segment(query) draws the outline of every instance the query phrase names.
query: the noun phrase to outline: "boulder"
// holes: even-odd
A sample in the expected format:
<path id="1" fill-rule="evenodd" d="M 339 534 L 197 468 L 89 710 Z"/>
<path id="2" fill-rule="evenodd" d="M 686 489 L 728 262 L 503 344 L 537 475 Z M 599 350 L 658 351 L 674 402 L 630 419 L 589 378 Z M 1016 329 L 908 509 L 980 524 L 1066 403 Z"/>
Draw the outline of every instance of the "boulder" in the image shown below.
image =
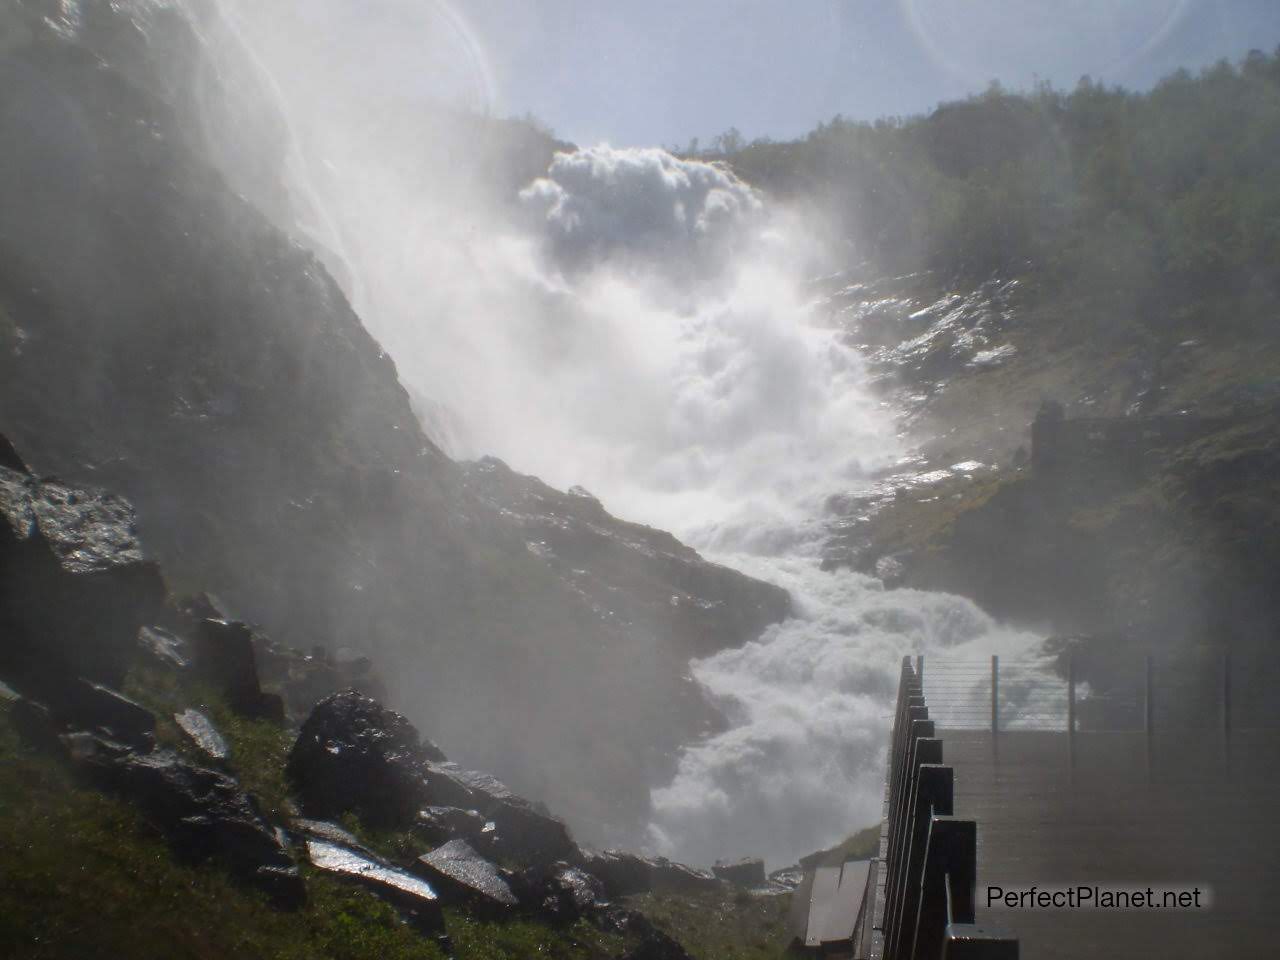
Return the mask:
<path id="1" fill-rule="evenodd" d="M 430 842 L 438 844 L 457 839 L 464 839 L 476 846 L 483 846 L 490 839 L 485 832 L 486 825 L 493 824 L 475 810 L 444 806 L 429 806 L 419 811 L 413 832 Z"/>
<path id="2" fill-rule="evenodd" d="M 80 734 L 71 754 L 103 784 L 126 797 L 166 834 L 176 853 L 187 859 L 198 860 L 215 857 L 225 862 L 233 874 L 267 892 L 279 905 L 293 907 L 305 902 L 305 887 L 279 835 L 261 817 L 252 799 L 243 791 L 237 781 L 223 773 L 189 764 L 171 752 L 163 751 L 146 756 L 120 752 L 111 742 L 92 737 L 87 744 Z"/>
<path id="3" fill-rule="evenodd" d="M 231 753 L 228 744 L 209 718 L 197 710 L 188 709 L 174 715 L 175 722 L 197 747 L 211 759 L 218 761 L 226 761 Z"/>
<path id="4" fill-rule="evenodd" d="M 36 678 L 30 678 L 21 685 L 22 691 L 30 697 L 27 719 L 34 719 L 36 709 L 46 716 L 55 736 L 60 732 L 72 730 L 92 731 L 110 740 L 147 753 L 154 747 L 156 720 L 150 711 L 111 688 L 82 678 L 67 678 L 52 674 L 46 674 Z"/>
<path id="5" fill-rule="evenodd" d="M 289 821 L 290 831 L 304 839 L 318 840 L 355 851 L 369 859 L 384 863 L 383 859 L 367 847 L 354 835 L 335 823 L 304 818 L 294 818 Z"/>
<path id="6" fill-rule="evenodd" d="M 651 866 L 652 888 L 655 892 L 686 893 L 695 893 L 715 890 L 719 888 L 719 882 L 713 874 L 670 861 L 665 858 L 656 858 L 649 861 Z"/>
<path id="7" fill-rule="evenodd" d="M 600 880 L 609 898 L 615 898 L 650 892 L 653 884 L 652 874 L 653 870 L 651 861 L 638 855 L 619 851 L 608 850 L 601 852 L 584 853 L 583 868 Z"/>
<path id="8" fill-rule="evenodd" d="M 58 725 L 47 707 L 28 698 L 18 698 L 9 709 L 9 720 L 20 740 L 27 748 L 45 753 L 58 753 L 63 752 Z"/>
<path id="9" fill-rule="evenodd" d="M 252 631 L 242 622 L 208 618 L 197 622 L 193 639 L 195 666 L 200 675 L 220 691 L 233 709 L 244 715 L 284 721 L 284 704 L 280 697 L 262 692 L 259 680 Z"/>
<path id="10" fill-rule="evenodd" d="M 559 862 L 546 866 L 533 866 L 511 875 L 511 886 L 522 906 L 556 922 L 571 923 L 607 903 L 603 887 L 597 879 L 584 871 L 565 862 Z"/>
<path id="11" fill-rule="evenodd" d="M 691 960 L 682 946 L 667 934 L 655 927 L 647 917 L 637 911 L 618 908 L 613 908 L 601 918 L 602 928 L 621 934 L 630 934 L 639 938 L 639 944 L 622 956 L 618 960 Z"/>
<path id="12" fill-rule="evenodd" d="M 735 861 L 717 861 L 713 868 L 714 877 L 736 886 L 748 888 L 760 888 L 765 887 L 767 882 L 764 861 L 758 858 L 745 858 Z"/>
<path id="13" fill-rule="evenodd" d="M 10 466 L 0 466 L 0 567 L 6 574 L 0 581 L 0 674 L 15 679 L 40 676 L 82 676 L 118 687 L 133 655 L 140 626 L 156 620 L 166 600 L 166 589 L 157 566 L 146 559 L 136 533 L 133 509 L 127 501 L 100 491 L 75 487 L 52 479 L 41 480 Z"/>
<path id="14" fill-rule="evenodd" d="M 496 825 L 492 852 L 501 857 L 529 864 L 544 864 L 562 860 L 577 860 L 581 855 L 564 822 L 547 813 L 532 802 L 515 794 L 501 782 L 489 775 L 460 768 L 456 764 L 433 762 L 426 766 L 427 795 L 431 803 L 474 809 Z"/>
<path id="15" fill-rule="evenodd" d="M 406 718 L 351 690 L 325 698 L 318 703 L 304 724 L 289 755 L 286 773 L 296 789 L 304 811 L 313 817 L 330 818 L 354 811 L 369 826 L 391 829 L 412 825 L 420 809 L 431 802 L 423 774 L 433 750 L 424 746 L 415 728 Z"/>
<path id="16" fill-rule="evenodd" d="M 141 628 L 138 635 L 138 648 L 157 665 L 178 670 L 185 670 L 191 666 L 194 655 L 190 644 L 186 639 L 160 626 L 150 625 Z"/>
<path id="17" fill-rule="evenodd" d="M 444 899 L 488 910 L 505 910 L 516 906 L 518 901 L 507 881 L 496 866 L 484 858 L 463 839 L 451 841 L 418 858 L 413 867 L 414 871 L 428 880 Z"/>
<path id="18" fill-rule="evenodd" d="M 430 933 L 442 930 L 443 924 L 440 899 L 430 884 L 421 879 L 347 848 L 320 840 L 308 840 L 306 844 L 309 861 L 315 868 L 360 885 L 393 905 L 421 932 Z"/>
<path id="19" fill-rule="evenodd" d="M 621 960 L 691 960 L 690 956 L 678 942 L 662 931 L 653 928 L 635 948 L 622 956 Z"/>

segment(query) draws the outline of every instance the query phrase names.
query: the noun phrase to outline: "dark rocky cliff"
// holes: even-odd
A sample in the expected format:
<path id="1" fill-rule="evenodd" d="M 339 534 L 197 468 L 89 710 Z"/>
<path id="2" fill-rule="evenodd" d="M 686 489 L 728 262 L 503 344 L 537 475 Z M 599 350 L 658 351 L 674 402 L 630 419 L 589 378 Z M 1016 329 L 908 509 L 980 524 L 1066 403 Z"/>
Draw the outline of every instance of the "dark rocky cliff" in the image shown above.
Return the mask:
<path id="1" fill-rule="evenodd" d="M 199 40 L 177 9 L 164 4 L 59 4 L 25 0 L 6 8 L 0 54 L 0 353 L 0 422 L 35 470 L 118 490 L 137 505 L 139 530 L 177 590 L 210 589 L 226 599 L 235 612 L 295 647 L 349 647 L 374 653 L 386 667 L 394 703 L 435 732 L 452 755 L 497 771 L 522 790 L 563 810 L 586 835 L 624 835 L 644 820 L 650 784 L 667 775 L 677 746 L 713 721 L 685 674 L 689 655 L 746 640 L 786 611 L 785 593 L 712 567 L 672 541 L 662 549 L 660 582 L 671 579 L 692 612 L 685 620 L 631 593 L 636 565 L 601 565 L 593 586 L 631 599 L 626 618 L 611 617 L 559 567 L 530 549 L 528 504 L 514 517 L 493 485 L 477 492 L 474 469 L 462 470 L 425 438 L 390 359 L 366 331 L 323 264 L 241 194 L 250 193 L 278 219 L 282 194 L 267 179 L 237 193 L 207 155 L 208 133 L 188 112 L 201 71 Z M 602 512 L 592 520 L 592 543 L 630 542 L 631 531 Z M 567 564 L 591 568 L 594 547 Z"/>

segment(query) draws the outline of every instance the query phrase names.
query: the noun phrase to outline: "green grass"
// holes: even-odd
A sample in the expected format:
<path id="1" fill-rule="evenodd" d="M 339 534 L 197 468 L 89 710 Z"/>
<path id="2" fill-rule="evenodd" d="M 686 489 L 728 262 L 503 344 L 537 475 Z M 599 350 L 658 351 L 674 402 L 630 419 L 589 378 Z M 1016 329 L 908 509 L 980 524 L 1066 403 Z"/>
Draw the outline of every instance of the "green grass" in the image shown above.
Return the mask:
<path id="1" fill-rule="evenodd" d="M 627 898 L 627 905 L 642 912 L 659 928 L 681 942 L 694 960 L 780 960 L 793 937 L 787 923 L 791 895 L 756 896 L 744 891 L 692 895 L 648 894 Z"/>
<path id="2" fill-rule="evenodd" d="M 408 928 L 391 908 L 373 896 L 313 871 L 307 871 L 309 903 L 297 912 L 276 911 L 260 895 L 237 884 L 217 865 L 187 865 L 175 861 L 163 839 L 127 804 L 80 783 L 60 761 L 22 749 L 8 721 L 8 706 L 0 708 L 0 956 L 25 959 L 127 957 L 139 960 L 285 960 L 321 958 L 340 960 L 441 960 L 445 955 L 436 943 Z M 563 929 L 530 920 L 482 921 L 456 911 L 446 911 L 454 957 L 496 960 L 536 957 L 605 960 L 625 952 L 626 940 L 583 923 Z M 270 734 L 257 723 L 218 717 L 242 768 L 275 761 L 281 731 Z M 269 779 L 262 768 L 256 772 L 261 785 Z"/>

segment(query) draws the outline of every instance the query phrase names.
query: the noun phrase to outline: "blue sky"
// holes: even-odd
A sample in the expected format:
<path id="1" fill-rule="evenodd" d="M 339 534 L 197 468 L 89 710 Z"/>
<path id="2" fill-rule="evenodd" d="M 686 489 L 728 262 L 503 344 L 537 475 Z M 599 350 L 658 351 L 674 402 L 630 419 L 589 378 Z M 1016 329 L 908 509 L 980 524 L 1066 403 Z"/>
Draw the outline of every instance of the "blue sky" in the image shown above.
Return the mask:
<path id="1" fill-rule="evenodd" d="M 923 112 L 940 102 L 983 89 L 994 78 L 1013 88 L 1029 87 L 1038 77 L 1070 88 L 1083 73 L 1108 83 L 1141 88 L 1180 66 L 1198 68 L 1222 57 L 1239 58 L 1252 47 L 1272 51 L 1280 44 L 1280 0 L 453 0 L 452 9 L 466 22 L 488 73 L 498 113 L 532 113 L 563 137 L 583 144 L 604 140 L 620 145 L 684 143 L 696 135 L 704 140 L 734 125 L 748 136 L 795 137 L 838 113 L 861 119 Z"/>

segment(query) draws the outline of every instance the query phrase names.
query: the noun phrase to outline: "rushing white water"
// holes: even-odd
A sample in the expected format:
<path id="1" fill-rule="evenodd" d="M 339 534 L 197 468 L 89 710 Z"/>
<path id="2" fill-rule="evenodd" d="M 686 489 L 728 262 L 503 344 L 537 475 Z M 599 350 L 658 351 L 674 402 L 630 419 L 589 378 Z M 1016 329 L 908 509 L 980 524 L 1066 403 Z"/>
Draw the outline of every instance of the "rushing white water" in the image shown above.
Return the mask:
<path id="1" fill-rule="evenodd" d="M 858 489 L 904 453 L 889 409 L 869 393 L 862 359 L 810 308 L 803 279 L 823 261 L 808 225 L 777 208 L 723 167 L 650 150 L 595 148 L 561 156 L 516 198 L 493 197 L 474 176 L 484 145 L 447 140 L 458 131 L 420 130 L 374 121 L 323 71 L 324 51 L 298 51 L 295 38 L 246 15 L 240 34 L 261 49 L 256 63 L 293 65 L 271 79 L 309 160 L 307 190 L 339 239 L 317 238 L 342 251 L 358 310 L 392 355 L 406 384 L 449 415 L 456 454 L 493 454 L 560 487 L 583 484 L 616 514 L 669 529 L 712 558 L 790 589 L 797 614 L 756 641 L 693 664 L 693 674 L 728 715 L 730 730 L 684 749 L 674 781 L 654 787 L 652 847 L 690 862 L 756 853 L 781 866 L 878 818 L 884 748 L 898 662 L 904 653 L 970 650 L 986 653 L 1021 650 L 1034 638 L 1004 630 L 965 599 L 910 590 L 886 591 L 874 578 L 819 570 L 823 505 L 829 495 Z"/>

